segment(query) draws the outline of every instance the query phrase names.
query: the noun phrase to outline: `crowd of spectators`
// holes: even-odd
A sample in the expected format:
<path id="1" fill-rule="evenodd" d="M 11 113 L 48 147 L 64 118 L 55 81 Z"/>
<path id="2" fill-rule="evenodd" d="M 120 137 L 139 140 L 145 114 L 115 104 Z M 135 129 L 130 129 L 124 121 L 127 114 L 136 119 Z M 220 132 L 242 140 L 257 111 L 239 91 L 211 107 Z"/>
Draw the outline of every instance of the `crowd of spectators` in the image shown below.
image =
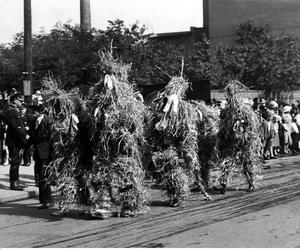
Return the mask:
<path id="1" fill-rule="evenodd" d="M 296 101 L 289 103 L 282 102 L 278 102 L 274 100 L 269 100 L 268 102 L 262 98 L 255 98 L 251 100 L 245 98 L 245 102 L 252 106 L 253 110 L 262 118 L 262 124 L 261 135 L 262 141 L 264 148 L 263 152 L 264 160 L 274 159 L 281 155 L 285 155 L 300 154 L 300 149 L 299 145 L 300 135 L 299 133 L 300 129 L 300 103 Z M 221 110 L 226 104 L 226 100 L 220 101 L 213 99 L 212 105 L 220 108 Z"/>
<path id="2" fill-rule="evenodd" d="M 261 116 L 263 120 L 262 133 L 262 137 L 264 144 L 264 160 L 272 159 L 276 158 L 280 154 L 284 155 L 295 154 L 299 154 L 299 140 L 300 118 L 300 106 L 298 102 L 293 102 L 289 104 L 282 102 L 277 102 L 273 100 L 267 102 L 263 99 L 254 98 L 253 103 L 253 109 Z"/>

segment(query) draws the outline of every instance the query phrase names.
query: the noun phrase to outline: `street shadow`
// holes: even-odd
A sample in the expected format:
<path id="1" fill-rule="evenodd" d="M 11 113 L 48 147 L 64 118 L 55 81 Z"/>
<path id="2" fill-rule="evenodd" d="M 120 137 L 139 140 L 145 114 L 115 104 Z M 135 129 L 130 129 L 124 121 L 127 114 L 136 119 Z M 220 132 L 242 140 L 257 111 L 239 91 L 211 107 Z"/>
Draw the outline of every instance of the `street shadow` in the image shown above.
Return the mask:
<path id="1" fill-rule="evenodd" d="M 37 203 L 29 205 L 25 204 L 20 204 L 15 202 L 13 203 L 6 203 L 0 204 L 0 217 L 1 215 L 12 216 L 23 216 L 42 219 L 46 221 L 47 222 L 60 221 L 64 219 L 64 218 L 68 218 L 84 220 L 91 220 L 91 217 L 87 215 L 81 215 L 79 211 L 77 210 L 71 210 L 67 212 L 67 214 L 60 216 L 54 216 L 50 214 L 59 210 L 56 208 L 42 209 L 38 209 L 39 205 L 40 205 L 37 198 Z M 4 225 L 2 226 L 0 224 L 0 231 L 2 227 L 3 229 L 8 227 Z"/>
<path id="2" fill-rule="evenodd" d="M 34 176 L 33 175 L 23 174 L 19 174 L 19 178 L 29 179 L 30 180 L 34 180 Z M 8 181 L 9 179 L 9 174 L 6 174 L 3 176 L 7 177 Z M 2 179 L 5 180 L 7 179 Z"/>
<path id="3" fill-rule="evenodd" d="M 163 243 L 147 243 L 149 244 L 142 245 L 139 247 L 144 248 L 164 248 L 164 247 Z"/>
<path id="4" fill-rule="evenodd" d="M 32 175 L 24 174 L 20 174 L 20 177 L 23 178 L 30 179 L 31 180 L 35 180 L 34 176 Z"/>
<path id="5" fill-rule="evenodd" d="M 0 178 L 0 182 L 8 182 L 9 184 L 9 178 Z"/>
<path id="6" fill-rule="evenodd" d="M 166 200 L 162 201 L 163 200 L 152 200 L 151 202 L 151 206 L 156 206 L 169 207 L 170 201 Z"/>
<path id="7" fill-rule="evenodd" d="M 4 178 L 0 178 L 0 182 L 7 184 L 5 185 L 4 185 L 0 183 L 0 189 L 2 189 L 9 190 L 10 188 L 9 189 L 10 184 L 9 179 Z M 31 181 L 28 181 L 24 180 L 21 178 L 19 182 L 19 183 L 23 185 L 27 188 L 28 187 L 35 187 L 35 182 Z"/>
<path id="8" fill-rule="evenodd" d="M 0 189 L 9 190 L 11 189 L 9 187 L 2 184 L 0 184 Z"/>
<path id="9" fill-rule="evenodd" d="M 0 204 L 0 215 L 13 216 L 23 216 L 43 219 L 47 221 L 56 221 L 61 220 L 61 218 L 57 218 L 50 215 L 51 212 L 55 211 L 55 209 L 50 209 L 40 210 L 34 205 L 19 204 L 15 202 L 13 203 L 6 203 Z M 0 231 L 1 229 L 2 228 L 7 228 L 7 225 L 2 225 L 4 226 L 0 226 Z M 37 205 L 39 205 L 38 200 L 36 204 Z"/>

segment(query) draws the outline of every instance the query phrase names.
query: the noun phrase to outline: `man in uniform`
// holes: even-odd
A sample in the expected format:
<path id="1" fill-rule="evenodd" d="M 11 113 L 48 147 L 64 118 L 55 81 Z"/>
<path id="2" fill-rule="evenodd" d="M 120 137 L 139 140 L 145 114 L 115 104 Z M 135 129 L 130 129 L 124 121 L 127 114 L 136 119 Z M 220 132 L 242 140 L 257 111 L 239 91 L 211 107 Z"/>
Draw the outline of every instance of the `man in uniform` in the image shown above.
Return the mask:
<path id="1" fill-rule="evenodd" d="M 3 116 L 4 120 L 7 125 L 7 144 L 9 151 L 11 162 L 9 174 L 10 182 L 10 189 L 13 190 L 22 191 L 25 187 L 19 183 L 19 167 L 21 163 L 22 159 L 22 150 L 25 144 L 29 137 L 26 132 L 24 125 L 23 119 L 20 112 L 20 108 L 22 104 L 21 101 L 21 93 L 13 93 L 10 98 L 10 103 L 7 109 L 3 112 Z"/>

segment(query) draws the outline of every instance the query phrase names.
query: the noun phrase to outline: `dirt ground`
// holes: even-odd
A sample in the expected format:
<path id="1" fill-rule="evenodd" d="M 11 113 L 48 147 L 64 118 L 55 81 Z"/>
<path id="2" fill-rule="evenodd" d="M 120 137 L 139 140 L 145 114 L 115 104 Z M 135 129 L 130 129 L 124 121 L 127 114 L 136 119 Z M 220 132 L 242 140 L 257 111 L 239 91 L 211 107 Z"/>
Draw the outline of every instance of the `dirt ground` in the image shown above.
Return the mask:
<path id="1" fill-rule="evenodd" d="M 257 191 L 249 193 L 245 191 L 246 185 L 232 185 L 224 195 L 212 193 L 213 201 L 204 201 L 200 195 L 194 194 L 186 201 L 183 207 L 171 208 L 167 206 L 167 198 L 161 190 L 152 190 L 152 204 L 150 213 L 136 218 L 120 218 L 116 217 L 105 220 L 91 220 L 74 213 L 62 218 L 53 217 L 48 214 L 54 210 L 37 210 L 38 200 L 31 199 L 0 205 L 0 247 L 45 247 L 49 248 L 80 247 L 107 248 L 144 247 L 161 248 L 165 247 L 196 248 L 221 247 L 232 248 L 237 247 L 241 248 L 248 247 L 300 247 L 300 156 L 295 156 L 273 160 L 265 164 L 264 177 L 257 185 Z"/>

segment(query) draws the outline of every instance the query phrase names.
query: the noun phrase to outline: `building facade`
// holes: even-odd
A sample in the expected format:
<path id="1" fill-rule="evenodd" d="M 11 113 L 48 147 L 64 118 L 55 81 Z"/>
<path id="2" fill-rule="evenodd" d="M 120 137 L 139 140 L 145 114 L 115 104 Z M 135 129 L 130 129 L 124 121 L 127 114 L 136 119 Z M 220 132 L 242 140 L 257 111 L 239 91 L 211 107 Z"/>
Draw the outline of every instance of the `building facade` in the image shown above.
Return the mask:
<path id="1" fill-rule="evenodd" d="M 300 0 L 203 0 L 203 22 L 204 28 L 207 32 L 209 39 L 212 44 L 232 44 L 234 40 L 235 27 L 241 23 L 249 19 L 254 20 L 257 24 L 269 26 L 271 32 L 277 35 L 286 34 L 292 34 L 295 36 L 300 38 Z"/>
<path id="2" fill-rule="evenodd" d="M 201 40 L 204 34 L 209 39 L 211 46 L 224 45 L 231 45 L 236 38 L 235 35 L 235 28 L 240 24 L 250 19 L 255 21 L 258 25 L 267 25 L 272 33 L 276 35 L 291 34 L 299 38 L 299 47 L 300 45 L 300 0 L 203 0 L 203 27 L 198 28 L 194 27 L 191 27 L 190 31 L 166 33 L 157 34 L 152 36 L 152 38 L 161 41 L 188 46 Z M 206 81 L 206 84 L 200 83 L 193 83 L 195 91 L 193 95 L 201 93 L 204 95 L 199 99 L 206 100 L 210 97 L 216 98 L 218 94 L 214 92 L 211 94 L 206 91 L 210 92 L 210 88 Z M 288 93 L 281 99 L 294 99 L 299 97 L 298 93 L 293 96 L 289 96 L 294 93 Z M 147 86 L 151 90 L 147 93 L 153 91 L 153 87 Z"/>

